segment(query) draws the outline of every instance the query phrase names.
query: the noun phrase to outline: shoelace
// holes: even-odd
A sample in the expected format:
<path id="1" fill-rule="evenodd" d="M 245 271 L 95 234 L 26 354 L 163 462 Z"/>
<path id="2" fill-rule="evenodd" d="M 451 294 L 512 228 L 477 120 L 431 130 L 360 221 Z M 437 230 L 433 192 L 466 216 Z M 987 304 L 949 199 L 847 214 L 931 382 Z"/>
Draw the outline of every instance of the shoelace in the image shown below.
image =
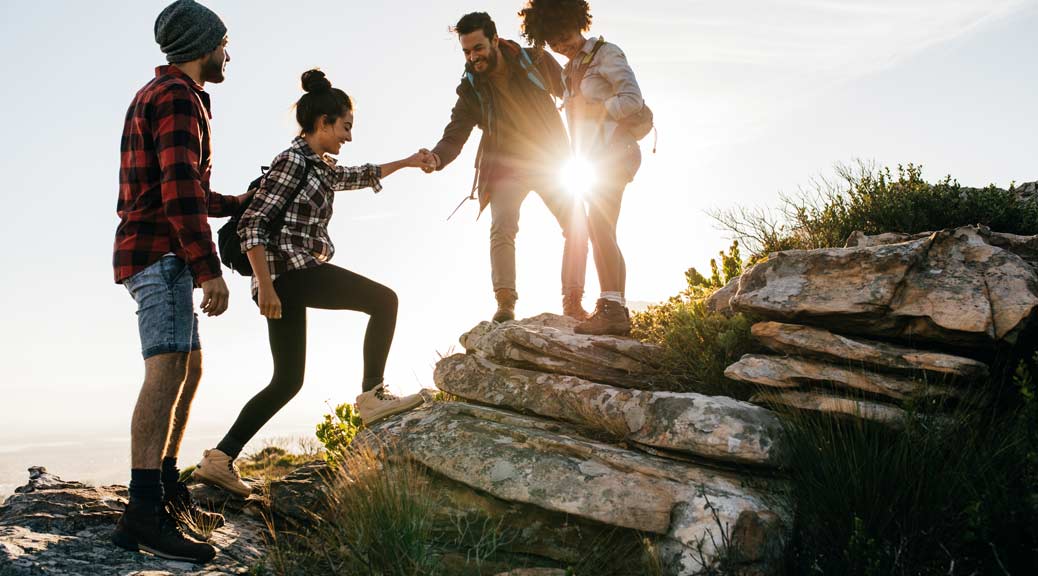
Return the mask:
<path id="1" fill-rule="evenodd" d="M 234 476 L 237 480 L 241 480 L 240 472 L 238 468 L 233 460 L 228 460 L 228 469 Z"/>
<path id="2" fill-rule="evenodd" d="M 166 510 L 163 509 L 159 511 L 159 532 L 174 535 L 183 538 L 183 532 L 175 518 Z"/>
<path id="3" fill-rule="evenodd" d="M 376 392 L 375 396 L 380 400 L 390 401 L 399 399 L 398 397 L 392 394 L 385 390 L 385 388 L 381 388 Z"/>

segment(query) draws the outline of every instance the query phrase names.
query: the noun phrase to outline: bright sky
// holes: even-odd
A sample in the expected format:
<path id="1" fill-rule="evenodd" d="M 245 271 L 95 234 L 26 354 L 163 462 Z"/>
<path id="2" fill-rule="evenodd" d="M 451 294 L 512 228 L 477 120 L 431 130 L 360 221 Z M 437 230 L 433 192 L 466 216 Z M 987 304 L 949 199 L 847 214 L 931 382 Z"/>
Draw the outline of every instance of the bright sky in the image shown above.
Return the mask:
<path id="1" fill-rule="evenodd" d="M 660 300 L 680 290 L 688 266 L 703 267 L 728 241 L 705 213 L 716 207 L 775 205 L 779 192 L 795 192 L 838 162 L 922 163 L 930 180 L 949 173 L 970 186 L 1038 180 L 1035 55 L 1038 51 L 1038 4 L 1032 0 L 799 0 L 789 1 L 593 0 L 594 34 L 601 33 L 625 50 L 658 121 L 659 152 L 646 155 L 639 176 L 626 192 L 619 234 L 628 265 L 628 297 L 640 301 Z M 0 391 L 0 445 L 20 437 L 53 438 L 126 431 L 143 371 L 133 301 L 112 279 L 111 249 L 114 232 L 120 133 L 127 104 L 163 58 L 152 36 L 153 21 L 166 1 L 100 2 L 3 2 L 0 6 L 0 51 L 8 87 L 0 95 L 5 124 L 0 149 L 3 206 L 0 301 L 5 304 Z M 236 194 L 292 139 L 300 72 L 317 65 L 357 101 L 355 137 L 339 158 L 347 164 L 390 161 L 435 143 L 447 121 L 463 63 L 460 48 L 447 27 L 466 11 L 490 11 L 503 37 L 518 38 L 518 0 L 444 2 L 209 1 L 229 27 L 231 60 L 225 84 L 207 86 L 214 104 L 214 190 Z M 430 385 L 437 354 L 450 352 L 460 334 L 493 312 L 488 253 L 489 214 L 477 221 L 472 203 L 448 223 L 446 217 L 469 188 L 478 132 L 447 171 L 429 176 L 414 170 L 387 178 L 382 195 L 362 191 L 338 195 L 330 233 L 338 249 L 334 262 L 392 287 L 400 295 L 400 317 L 387 375 L 390 386 L 405 392 Z M 270 363 L 265 324 L 248 296 L 248 279 L 230 275 L 231 308 L 223 317 L 200 320 L 207 368 L 194 410 L 194 430 L 225 431 L 247 399 L 269 381 Z M 325 409 L 324 402 L 351 401 L 358 392 L 364 316 L 355 313 L 310 311 L 307 381 L 301 394 L 268 426 L 267 432 L 314 424 Z M 561 236 L 547 209 L 532 195 L 524 209 L 518 243 L 519 315 L 558 310 Z M 599 290 L 589 262 L 587 306 Z"/>

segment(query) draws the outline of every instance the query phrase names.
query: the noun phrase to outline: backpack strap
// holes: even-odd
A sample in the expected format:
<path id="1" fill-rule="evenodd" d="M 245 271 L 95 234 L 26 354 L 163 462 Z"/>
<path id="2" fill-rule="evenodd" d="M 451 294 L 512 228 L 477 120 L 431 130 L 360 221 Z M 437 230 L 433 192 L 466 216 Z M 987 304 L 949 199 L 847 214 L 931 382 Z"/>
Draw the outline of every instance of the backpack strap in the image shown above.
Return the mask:
<path id="1" fill-rule="evenodd" d="M 519 47 L 520 53 L 519 60 L 520 64 L 530 81 L 541 90 L 547 92 L 549 91 L 545 82 L 540 72 L 534 64 L 528 52 L 524 47 Z"/>
<path id="2" fill-rule="evenodd" d="M 590 53 L 586 54 L 579 62 L 569 80 L 570 85 L 569 87 L 571 95 L 582 95 L 580 85 L 582 81 L 599 50 L 605 43 L 604 36 L 600 35 L 593 47 Z"/>

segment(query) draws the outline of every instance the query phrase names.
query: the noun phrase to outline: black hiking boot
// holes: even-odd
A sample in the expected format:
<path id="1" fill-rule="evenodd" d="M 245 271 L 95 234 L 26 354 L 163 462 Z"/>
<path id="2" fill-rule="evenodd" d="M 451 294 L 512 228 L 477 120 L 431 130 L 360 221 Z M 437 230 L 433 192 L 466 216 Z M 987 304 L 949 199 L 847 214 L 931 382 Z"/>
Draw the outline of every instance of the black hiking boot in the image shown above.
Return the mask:
<path id="1" fill-rule="evenodd" d="M 175 521 L 161 505 L 137 504 L 128 504 L 113 533 L 111 539 L 115 545 L 130 551 L 144 551 L 166 559 L 202 564 L 211 561 L 215 556 L 215 548 L 207 543 L 199 542 L 184 535 Z"/>
<path id="2" fill-rule="evenodd" d="M 600 298 L 597 302 L 595 311 L 588 320 L 578 325 L 574 330 L 576 334 L 628 336 L 631 328 L 629 314 L 626 307 L 614 301 Z"/>
<path id="3" fill-rule="evenodd" d="M 222 514 L 206 510 L 198 506 L 185 482 L 177 482 L 174 488 L 167 488 L 165 502 L 165 509 L 183 528 L 192 529 L 196 527 L 214 530 L 224 526 L 225 520 Z"/>

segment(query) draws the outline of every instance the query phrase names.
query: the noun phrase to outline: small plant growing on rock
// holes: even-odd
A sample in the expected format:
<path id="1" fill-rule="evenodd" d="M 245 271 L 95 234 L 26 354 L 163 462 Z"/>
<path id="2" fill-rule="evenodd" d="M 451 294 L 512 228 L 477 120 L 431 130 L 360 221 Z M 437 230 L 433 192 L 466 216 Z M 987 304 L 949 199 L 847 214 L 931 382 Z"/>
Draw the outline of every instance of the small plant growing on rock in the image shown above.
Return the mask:
<path id="1" fill-rule="evenodd" d="M 746 399 L 753 392 L 749 388 L 724 378 L 724 369 L 745 354 L 756 349 L 749 333 L 753 320 L 744 314 L 727 315 L 710 311 L 702 300 L 741 274 L 743 269 L 738 242 L 734 242 L 727 252 L 720 252 L 720 265 L 717 260 L 711 260 L 711 273 L 709 279 L 692 267 L 685 273 L 687 288 L 660 305 L 650 306 L 647 310 L 632 316 L 632 335 L 640 340 L 659 344 L 664 348 L 663 365 L 669 377 L 663 386 L 675 390 L 727 395 Z"/>
<path id="2" fill-rule="evenodd" d="M 334 408 L 330 414 L 325 414 L 322 421 L 316 426 L 316 437 L 323 445 L 325 449 L 325 458 L 331 463 L 344 454 L 362 427 L 362 420 L 349 403 L 343 403 Z"/>

